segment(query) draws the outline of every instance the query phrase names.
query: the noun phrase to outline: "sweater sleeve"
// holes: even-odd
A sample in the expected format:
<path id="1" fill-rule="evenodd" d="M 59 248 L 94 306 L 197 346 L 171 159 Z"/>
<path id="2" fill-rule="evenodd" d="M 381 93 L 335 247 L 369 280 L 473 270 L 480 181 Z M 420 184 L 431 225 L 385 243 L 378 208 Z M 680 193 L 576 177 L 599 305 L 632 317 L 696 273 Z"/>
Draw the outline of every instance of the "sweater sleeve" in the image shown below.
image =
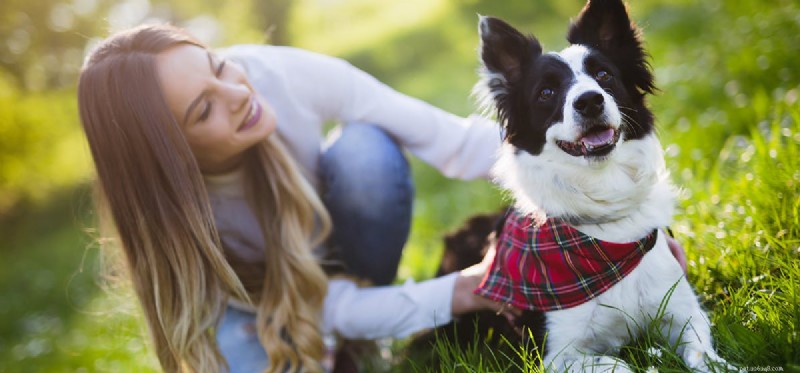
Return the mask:
<path id="1" fill-rule="evenodd" d="M 323 329 L 326 333 L 335 332 L 347 338 L 370 339 L 387 337 L 402 338 L 419 331 L 448 323 L 452 320 L 451 305 L 455 281 L 457 274 L 445 276 L 417 283 L 410 280 L 402 285 L 378 287 L 359 288 L 349 280 L 337 279 L 331 280 L 324 305 Z"/>
<path id="2" fill-rule="evenodd" d="M 436 168 L 446 176 L 464 179 L 488 177 L 501 143 L 500 130 L 495 122 L 477 115 L 463 118 L 440 109 L 420 100 L 398 92 L 343 60 L 299 49 L 286 47 L 271 47 L 273 52 L 271 64 L 279 65 L 295 102 L 305 106 L 318 115 L 322 121 L 333 120 L 343 123 L 360 122 L 374 124 L 382 128 L 412 153 Z"/>

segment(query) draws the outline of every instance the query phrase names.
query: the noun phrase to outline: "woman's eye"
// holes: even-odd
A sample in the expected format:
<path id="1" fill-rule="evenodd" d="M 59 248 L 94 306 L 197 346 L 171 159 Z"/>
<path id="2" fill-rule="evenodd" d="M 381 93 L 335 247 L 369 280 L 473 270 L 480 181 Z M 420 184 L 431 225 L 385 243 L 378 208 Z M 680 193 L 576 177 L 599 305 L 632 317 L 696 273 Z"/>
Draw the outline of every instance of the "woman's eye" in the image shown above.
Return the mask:
<path id="1" fill-rule="evenodd" d="M 202 122 L 208 119 L 210 115 L 212 109 L 212 105 L 211 101 L 207 101 L 205 106 L 198 118 L 198 122 Z M 226 59 L 221 59 L 216 68 L 214 74 L 218 77 L 220 77 L 226 65 Z"/>
<path id="2" fill-rule="evenodd" d="M 595 75 L 595 79 L 601 82 L 604 82 L 610 80 L 612 76 L 611 74 L 604 70 L 599 70 Z"/>
<path id="3" fill-rule="evenodd" d="M 544 101 L 548 100 L 553 96 L 555 95 L 555 91 L 553 89 L 549 88 L 544 88 L 546 89 L 541 90 L 539 94 L 539 101 Z"/>
<path id="4" fill-rule="evenodd" d="M 212 105 L 210 101 L 206 103 L 204 110 L 203 110 L 198 118 L 198 121 L 201 122 L 205 121 L 210 116 L 211 108 L 212 110 Z"/>
<path id="5" fill-rule="evenodd" d="M 217 68 L 215 73 L 218 78 L 221 75 L 226 64 L 226 60 L 222 59 Z"/>

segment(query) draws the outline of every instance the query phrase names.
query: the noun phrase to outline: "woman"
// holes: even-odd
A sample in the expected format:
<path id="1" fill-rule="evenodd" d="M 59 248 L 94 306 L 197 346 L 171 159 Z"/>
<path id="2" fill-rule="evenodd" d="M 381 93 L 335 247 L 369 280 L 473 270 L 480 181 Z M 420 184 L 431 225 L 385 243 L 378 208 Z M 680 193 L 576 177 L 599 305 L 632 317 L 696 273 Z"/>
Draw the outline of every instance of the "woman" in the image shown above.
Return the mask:
<path id="1" fill-rule="evenodd" d="M 218 56 L 180 29 L 162 25 L 140 27 L 113 35 L 98 46 L 85 61 L 78 86 L 80 114 L 98 175 L 98 208 L 108 219 L 125 255 L 127 267 L 148 323 L 159 361 L 165 371 L 285 371 L 321 371 L 325 351 L 324 336 L 336 334 L 354 338 L 401 337 L 418 330 L 449 322 L 453 315 L 481 309 L 501 308 L 470 293 L 480 280 L 481 271 L 464 272 L 416 284 L 359 289 L 350 281 L 328 279 L 321 266 L 323 256 L 336 248 L 348 271 L 382 285 L 392 281 L 408 232 L 412 192 L 408 167 L 397 142 L 450 177 L 470 178 L 487 175 L 500 140 L 495 125 L 476 118 L 462 119 L 396 92 L 340 60 L 290 48 L 263 46 L 237 46 Z M 339 137 L 323 147 L 322 126 L 331 120 L 347 124 Z"/>

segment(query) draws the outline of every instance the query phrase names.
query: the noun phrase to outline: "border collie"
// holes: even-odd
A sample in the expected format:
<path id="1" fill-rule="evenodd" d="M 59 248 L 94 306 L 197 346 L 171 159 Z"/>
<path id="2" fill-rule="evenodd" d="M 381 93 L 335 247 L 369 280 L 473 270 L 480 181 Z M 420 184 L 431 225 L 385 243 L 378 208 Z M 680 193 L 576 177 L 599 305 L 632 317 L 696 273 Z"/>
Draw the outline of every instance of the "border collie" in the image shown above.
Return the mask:
<path id="1" fill-rule="evenodd" d="M 559 52 L 544 53 L 538 39 L 524 35 L 498 18 L 480 17 L 482 78 L 476 87 L 485 107 L 494 110 L 502 127 L 504 144 L 494 172 L 499 183 L 512 194 L 516 202 L 498 235 L 495 259 L 477 294 L 524 309 L 541 325 L 525 325 L 532 330 L 544 331 L 543 366 L 558 371 L 632 371 L 626 363 L 613 356 L 655 318 L 668 342 L 675 347 L 689 368 L 706 372 L 713 368 L 734 369 L 714 352 L 708 319 L 660 230 L 671 222 L 675 196 L 654 129 L 653 116 L 646 104 L 646 96 L 655 90 L 653 78 L 637 27 L 631 22 L 622 0 L 590 0 L 570 27 L 567 36 L 570 46 Z"/>

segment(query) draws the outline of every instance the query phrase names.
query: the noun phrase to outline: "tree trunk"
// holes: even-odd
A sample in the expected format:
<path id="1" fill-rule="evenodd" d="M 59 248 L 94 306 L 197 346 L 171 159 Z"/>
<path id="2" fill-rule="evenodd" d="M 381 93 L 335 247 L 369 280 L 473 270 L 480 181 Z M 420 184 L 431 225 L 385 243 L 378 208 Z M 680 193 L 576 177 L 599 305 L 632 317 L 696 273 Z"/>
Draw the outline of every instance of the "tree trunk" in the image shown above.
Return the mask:
<path id="1" fill-rule="evenodd" d="M 271 44 L 276 45 L 288 45 L 290 41 L 288 33 L 288 25 L 292 2 L 291 0 L 255 0 L 255 8 L 258 13 L 259 23 L 260 28 L 264 31 L 267 37 L 267 41 Z"/>

